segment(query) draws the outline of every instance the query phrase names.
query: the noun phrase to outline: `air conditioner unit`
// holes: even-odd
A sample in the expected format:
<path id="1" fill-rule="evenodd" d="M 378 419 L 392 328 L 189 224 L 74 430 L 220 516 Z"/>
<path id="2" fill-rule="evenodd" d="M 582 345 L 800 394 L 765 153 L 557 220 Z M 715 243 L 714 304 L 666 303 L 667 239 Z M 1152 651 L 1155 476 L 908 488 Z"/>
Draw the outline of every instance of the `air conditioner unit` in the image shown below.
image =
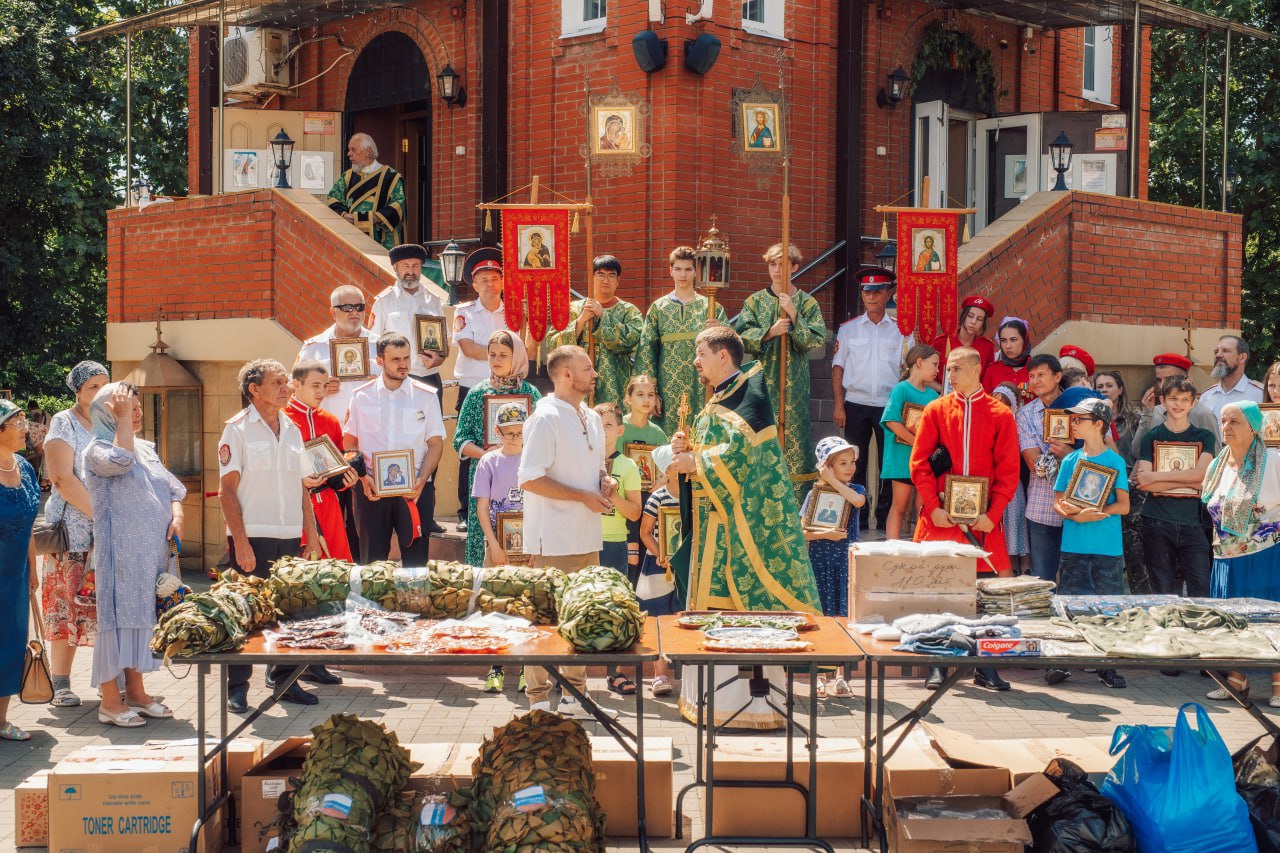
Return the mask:
<path id="1" fill-rule="evenodd" d="M 259 87 L 283 88 L 291 85 L 290 63 L 285 58 L 289 49 L 290 35 L 289 30 L 245 27 L 233 27 L 231 35 L 223 40 L 224 89 L 228 91 L 251 91 Z"/>

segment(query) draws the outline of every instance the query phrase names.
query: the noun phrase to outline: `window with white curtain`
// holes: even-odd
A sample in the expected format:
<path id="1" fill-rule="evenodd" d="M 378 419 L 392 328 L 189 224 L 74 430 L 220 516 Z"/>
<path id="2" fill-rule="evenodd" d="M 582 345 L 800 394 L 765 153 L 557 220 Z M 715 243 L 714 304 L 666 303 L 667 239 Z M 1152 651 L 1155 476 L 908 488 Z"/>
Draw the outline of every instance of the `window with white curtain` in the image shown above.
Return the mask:
<path id="1" fill-rule="evenodd" d="M 1104 104 L 1112 104 L 1112 28 L 1105 26 L 1084 27 L 1083 54 L 1083 80 L 1082 91 L 1083 97 L 1091 101 Z"/>
<path id="2" fill-rule="evenodd" d="M 562 0 L 562 38 L 598 33 L 604 30 L 607 22 L 607 0 Z"/>
<path id="3" fill-rule="evenodd" d="M 785 38 L 785 0 L 742 0 L 742 29 L 749 33 L 781 39 Z"/>

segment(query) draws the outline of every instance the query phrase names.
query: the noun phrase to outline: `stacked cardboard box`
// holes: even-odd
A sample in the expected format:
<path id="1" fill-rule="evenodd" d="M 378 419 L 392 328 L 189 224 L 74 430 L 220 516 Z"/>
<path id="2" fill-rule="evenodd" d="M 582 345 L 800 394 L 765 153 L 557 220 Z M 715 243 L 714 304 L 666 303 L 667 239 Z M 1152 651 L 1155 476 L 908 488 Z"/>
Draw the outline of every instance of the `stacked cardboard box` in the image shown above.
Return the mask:
<path id="1" fill-rule="evenodd" d="M 963 616 L 976 616 L 976 559 L 971 557 L 943 556 L 901 556 L 860 553 L 855 545 L 849 549 L 850 604 L 852 616 L 855 621 L 880 617 L 889 622 L 902 616 L 919 613 L 931 614 L 948 612 Z"/>
<path id="2" fill-rule="evenodd" d="M 15 803 L 15 838 L 14 843 L 16 847 L 47 847 L 49 839 L 49 818 L 48 777 L 52 771 L 46 768 L 19 783 L 14 791 Z"/>

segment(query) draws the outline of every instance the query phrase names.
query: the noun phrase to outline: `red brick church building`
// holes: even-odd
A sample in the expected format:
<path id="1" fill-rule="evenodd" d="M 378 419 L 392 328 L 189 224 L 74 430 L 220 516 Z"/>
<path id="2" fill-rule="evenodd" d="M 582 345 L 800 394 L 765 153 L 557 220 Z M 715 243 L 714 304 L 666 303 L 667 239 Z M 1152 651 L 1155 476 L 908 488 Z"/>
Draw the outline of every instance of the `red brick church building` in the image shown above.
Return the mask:
<path id="1" fill-rule="evenodd" d="M 798 282 L 818 295 L 832 327 L 858 310 L 846 271 L 890 256 L 875 206 L 893 203 L 974 208 L 967 222 L 973 239 L 960 249 L 960 291 L 990 297 L 999 312 L 1028 318 L 1036 345 L 1054 350 L 1066 340 L 1088 347 L 1101 364 L 1139 369 L 1152 352 L 1186 349 L 1186 318 L 1197 318 L 1189 338 L 1197 361 L 1207 361 L 1217 333 L 1238 327 L 1242 223 L 1234 215 L 1146 201 L 1152 27 L 1249 30 L 1160 0 L 1032 2 L 1028 0 L 683 0 L 422 0 L 394 5 L 381 0 L 290 0 L 265 6 L 241 0 L 189 0 L 79 36 L 121 36 L 153 27 L 184 27 L 189 34 L 189 198 L 109 212 L 108 356 L 121 376 L 146 355 L 158 311 L 164 314 L 164 340 L 203 386 L 197 495 L 217 489 L 214 447 L 223 420 L 241 406 L 232 379 L 242 361 L 269 354 L 291 364 L 301 341 L 328 325 L 326 293 L 338 283 L 356 283 L 372 296 L 392 281 L 385 251 L 327 209 L 322 198 L 342 167 L 347 137 L 366 131 L 407 181 L 406 237 L 411 241 L 495 240 L 476 205 L 502 197 L 533 181 L 578 201 L 592 197 L 595 250 L 618 255 L 625 269 L 620 295 L 644 307 L 669 288 L 665 258 L 676 244 L 697 244 L 714 215 L 734 254 L 733 279 L 722 299 L 732 315 L 748 293 L 768 284 L 760 254 L 780 237 L 784 179 L 790 196 L 790 237 L 815 263 Z M 268 141 L 283 128 L 294 141 L 289 190 L 275 190 Z M 1047 192 L 1056 178 L 1047 147 L 1062 132 L 1072 141 L 1071 192 Z M 215 499 L 204 504 L 205 542 L 218 548 L 221 525 Z M 575 287 L 585 290 L 588 259 L 580 238 L 574 244 Z"/>

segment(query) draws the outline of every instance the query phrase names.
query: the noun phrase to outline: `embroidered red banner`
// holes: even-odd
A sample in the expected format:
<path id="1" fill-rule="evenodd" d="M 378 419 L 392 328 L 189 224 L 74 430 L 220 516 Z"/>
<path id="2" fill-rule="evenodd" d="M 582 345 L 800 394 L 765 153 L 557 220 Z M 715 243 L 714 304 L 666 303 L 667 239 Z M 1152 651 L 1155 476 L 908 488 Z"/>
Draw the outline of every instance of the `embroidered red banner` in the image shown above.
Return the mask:
<path id="1" fill-rule="evenodd" d="M 897 215 L 897 279 L 898 325 L 904 335 L 915 331 L 917 341 L 931 341 L 941 330 L 954 331 L 957 317 L 958 279 L 957 261 L 959 240 L 958 214 L 939 210 L 922 209 L 918 211 L 899 211 Z"/>
<path id="2" fill-rule="evenodd" d="M 530 334 L 537 341 L 543 341 L 549 320 L 555 329 L 566 327 L 569 321 L 570 255 L 569 245 L 570 213 L 569 209 L 549 207 L 543 208 L 502 210 L 504 296 L 508 326 L 519 329 L 522 315 L 527 316 Z M 522 312 L 522 301 L 527 307 Z"/>

